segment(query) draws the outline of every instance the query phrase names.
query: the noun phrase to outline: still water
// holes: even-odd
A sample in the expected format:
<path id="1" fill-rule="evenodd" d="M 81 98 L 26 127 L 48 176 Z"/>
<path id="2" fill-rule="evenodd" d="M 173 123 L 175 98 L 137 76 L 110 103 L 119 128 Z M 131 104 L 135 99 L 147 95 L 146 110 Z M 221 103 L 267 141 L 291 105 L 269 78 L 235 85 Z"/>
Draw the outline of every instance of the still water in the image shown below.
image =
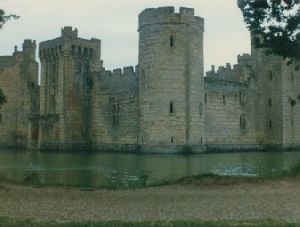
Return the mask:
<path id="1" fill-rule="evenodd" d="M 187 156 L 183 155 L 136 154 L 96 153 L 83 154 L 77 153 L 50 153 L 28 152 L 0 150 L 0 180 L 34 184 L 41 185 L 58 185 L 96 187 L 106 187 L 123 188 L 157 184 L 168 181 L 174 181 L 183 177 L 210 173 L 222 175 L 237 176 L 267 176 L 278 174 L 295 166 L 300 162 L 300 152 L 261 152 L 206 154 L 191 155 Z"/>

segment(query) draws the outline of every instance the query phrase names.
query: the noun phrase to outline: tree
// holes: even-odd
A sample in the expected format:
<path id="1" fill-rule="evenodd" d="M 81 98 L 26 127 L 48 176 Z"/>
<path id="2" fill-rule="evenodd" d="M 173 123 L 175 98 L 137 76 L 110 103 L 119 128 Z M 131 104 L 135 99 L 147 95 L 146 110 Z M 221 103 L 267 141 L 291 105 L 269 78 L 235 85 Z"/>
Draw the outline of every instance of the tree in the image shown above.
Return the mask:
<path id="1" fill-rule="evenodd" d="M 0 90 L 0 107 L 7 102 L 5 95 L 3 93 L 1 88 Z"/>
<path id="2" fill-rule="evenodd" d="M 0 30 L 6 22 L 12 19 L 17 19 L 20 17 L 14 14 L 8 14 L 2 9 L 0 9 Z"/>
<path id="3" fill-rule="evenodd" d="M 284 59 L 288 59 L 288 63 L 290 64 L 294 62 L 300 62 L 300 0 L 238 0 L 238 5 L 242 12 L 244 17 L 244 20 L 252 34 L 256 38 L 254 43 L 257 48 L 265 48 L 267 53 L 268 54 L 272 54 L 283 57 Z"/>
<path id="4" fill-rule="evenodd" d="M 0 9 L 0 30 L 6 22 L 11 19 L 17 19 L 20 17 L 14 14 L 6 14 L 6 12 L 2 9 Z M 0 89 L 0 107 L 7 102 L 5 95 L 3 93 L 1 87 Z"/>

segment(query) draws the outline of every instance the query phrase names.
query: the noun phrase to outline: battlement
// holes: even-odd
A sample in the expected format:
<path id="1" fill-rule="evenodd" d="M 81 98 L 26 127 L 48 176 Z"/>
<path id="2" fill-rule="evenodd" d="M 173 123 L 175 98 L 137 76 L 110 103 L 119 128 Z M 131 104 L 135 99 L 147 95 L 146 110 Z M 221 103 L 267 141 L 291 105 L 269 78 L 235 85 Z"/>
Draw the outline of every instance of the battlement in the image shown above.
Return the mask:
<path id="1" fill-rule="evenodd" d="M 98 89 L 108 90 L 112 93 L 114 94 L 126 91 L 124 95 L 128 94 L 128 90 L 132 90 L 134 94 L 137 90 L 138 82 L 138 76 L 137 78 L 138 72 L 138 68 L 136 67 L 134 71 L 134 67 L 130 66 L 128 67 L 112 69 L 114 70 L 108 70 L 102 69 L 102 71 L 98 73 L 95 74 L 94 78 L 95 86 L 98 86 Z"/>
<path id="2" fill-rule="evenodd" d="M 73 28 L 69 26 L 65 26 L 61 31 L 62 35 L 61 37 L 46 41 L 40 43 L 39 48 L 39 55 L 42 60 L 47 59 L 55 58 L 60 55 L 71 55 L 79 57 L 87 57 L 99 60 L 101 57 L 101 40 L 94 38 L 88 39 L 78 38 L 78 31 L 75 27 L 74 31 Z"/>
<path id="3" fill-rule="evenodd" d="M 65 26 L 65 27 L 61 29 L 61 34 L 63 38 L 68 39 L 74 39 L 78 38 L 78 31 L 76 27 L 73 31 L 73 28 L 70 26 Z"/>
<path id="4" fill-rule="evenodd" d="M 212 67 L 210 72 L 209 70 L 206 74 L 207 79 L 215 80 L 232 81 L 246 81 L 249 75 L 246 75 L 246 71 L 243 69 L 251 67 L 251 55 L 249 54 L 242 54 L 244 55 L 239 55 L 237 56 L 237 60 L 238 64 L 233 65 L 233 68 L 230 63 L 226 63 L 226 65 L 224 66 L 219 66 L 217 71 L 214 65 Z"/>
<path id="5" fill-rule="evenodd" d="M 138 69 L 137 65 L 135 68 L 132 66 L 127 66 L 129 67 L 118 68 L 112 70 L 105 70 L 103 74 L 100 74 L 104 77 L 113 78 L 117 78 L 122 79 L 120 78 L 136 77 L 138 73 Z"/>
<path id="6" fill-rule="evenodd" d="M 202 29 L 204 26 L 204 19 L 200 17 L 195 16 L 194 8 L 190 8 L 180 7 L 179 12 L 180 13 L 176 13 L 174 7 L 160 7 L 158 8 L 150 8 L 146 9 L 139 14 L 139 29 L 147 25 L 153 24 L 174 23 L 192 25 L 196 25 L 201 27 Z"/>
<path id="7" fill-rule="evenodd" d="M 219 79 L 212 78 L 208 77 L 205 77 L 205 88 L 209 89 L 210 88 L 222 87 L 229 88 L 230 86 L 233 87 L 247 87 L 248 85 L 249 84 L 245 82 L 233 81 L 222 80 L 221 78 Z M 217 90 L 218 92 L 218 89 Z"/>
<path id="8" fill-rule="evenodd" d="M 25 39 L 22 46 L 23 46 L 23 50 L 29 48 L 27 49 L 32 48 L 36 48 L 36 41 L 34 40 L 29 39 Z"/>
<path id="9" fill-rule="evenodd" d="M 239 55 L 237 56 L 237 60 L 238 64 L 244 64 L 248 65 L 251 64 L 251 55 L 249 54 L 242 54 L 244 55 Z"/>
<path id="10" fill-rule="evenodd" d="M 14 46 L 14 50 L 12 54 L 13 55 L 5 56 L 0 56 L 0 68 L 2 68 L 13 65 L 19 61 L 22 61 L 24 58 L 34 60 L 35 62 L 35 54 L 36 46 L 36 42 L 35 40 L 25 39 L 22 45 L 22 50 L 18 50 L 18 46 Z"/>

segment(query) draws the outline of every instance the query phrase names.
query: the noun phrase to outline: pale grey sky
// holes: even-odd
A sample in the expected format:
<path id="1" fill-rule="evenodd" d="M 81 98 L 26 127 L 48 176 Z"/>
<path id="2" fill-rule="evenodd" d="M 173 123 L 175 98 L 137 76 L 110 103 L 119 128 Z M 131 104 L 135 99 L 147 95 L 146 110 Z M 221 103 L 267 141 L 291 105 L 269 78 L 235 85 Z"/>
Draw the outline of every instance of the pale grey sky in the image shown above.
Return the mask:
<path id="1" fill-rule="evenodd" d="M 153 8 L 161 6 L 175 6 L 177 12 L 180 6 L 195 8 L 195 14 L 204 18 L 205 22 L 204 58 L 205 62 L 205 71 L 209 70 L 212 64 L 218 66 L 223 65 L 227 62 L 235 65 L 237 54 L 250 52 L 250 39 L 248 30 L 245 27 L 241 13 L 236 4 L 236 0 L 108 0 L 9 0 L 0 0 L 0 7 L 11 13 L 16 13 L 22 17 L 16 21 L 10 21 L 0 32 L 0 55 L 11 55 L 15 44 L 20 47 L 24 39 L 30 38 L 39 42 L 55 38 L 60 36 L 60 31 L 63 26 L 72 26 L 78 28 L 80 36 L 84 38 L 98 38 L 102 40 L 102 58 L 104 61 L 104 66 L 108 69 L 132 65 L 138 64 L 138 35 L 137 31 L 138 15 L 144 8 Z"/>

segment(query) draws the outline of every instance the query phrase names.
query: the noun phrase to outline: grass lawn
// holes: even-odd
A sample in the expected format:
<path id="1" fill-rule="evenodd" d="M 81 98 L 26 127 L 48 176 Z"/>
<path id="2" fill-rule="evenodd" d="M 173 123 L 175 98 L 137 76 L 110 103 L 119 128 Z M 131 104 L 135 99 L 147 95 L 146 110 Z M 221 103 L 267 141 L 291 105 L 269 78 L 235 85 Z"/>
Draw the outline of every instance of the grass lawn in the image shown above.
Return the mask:
<path id="1" fill-rule="evenodd" d="M 278 223 L 270 221 L 254 222 L 232 222 L 228 221 L 224 222 L 216 222 L 186 221 L 162 222 L 126 222 L 112 221 L 108 222 L 88 223 L 60 223 L 50 222 L 48 223 L 38 222 L 31 220 L 17 220 L 6 218 L 0 218 L 0 227 L 60 227 L 161 227 L 159 226 L 166 227 L 219 227 L 244 226 L 255 227 L 253 226 L 261 227 L 265 227 L 269 226 L 276 227 L 299 227 L 300 224 L 292 224 Z"/>

